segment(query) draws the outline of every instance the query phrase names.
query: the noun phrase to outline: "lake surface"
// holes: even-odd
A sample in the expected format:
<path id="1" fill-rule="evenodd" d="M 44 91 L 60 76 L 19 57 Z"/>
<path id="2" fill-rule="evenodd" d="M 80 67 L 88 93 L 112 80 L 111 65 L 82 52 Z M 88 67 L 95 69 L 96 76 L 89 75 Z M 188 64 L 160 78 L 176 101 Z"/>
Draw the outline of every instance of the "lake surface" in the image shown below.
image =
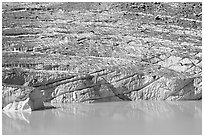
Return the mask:
<path id="1" fill-rule="evenodd" d="M 147 134 L 186 134 L 202 134 L 202 101 L 185 101 L 181 102 L 171 101 L 170 102 L 164 101 L 138 101 L 136 102 L 110 102 L 106 103 L 84 104 L 75 103 L 73 104 L 55 104 L 56 109 L 49 109 L 31 112 L 2 112 L 2 134 L 83 134 L 94 134 L 96 135 L 101 134 L 105 135 L 106 134 L 112 135 L 113 134 Z"/>

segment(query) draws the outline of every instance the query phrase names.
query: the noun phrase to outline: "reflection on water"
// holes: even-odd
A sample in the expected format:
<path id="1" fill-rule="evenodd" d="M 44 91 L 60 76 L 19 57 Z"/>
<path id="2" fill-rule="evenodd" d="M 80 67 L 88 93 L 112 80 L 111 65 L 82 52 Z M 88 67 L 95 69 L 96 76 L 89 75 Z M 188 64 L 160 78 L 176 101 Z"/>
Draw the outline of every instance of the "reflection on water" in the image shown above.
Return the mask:
<path id="1" fill-rule="evenodd" d="M 40 111 L 28 112 L 3 112 L 2 117 L 2 130 L 3 134 L 201 134 L 202 126 L 202 102 L 200 101 L 171 102 L 157 101 L 139 101 L 135 102 L 110 102 L 106 103 L 84 104 L 55 104 L 56 109 L 48 109 Z"/>

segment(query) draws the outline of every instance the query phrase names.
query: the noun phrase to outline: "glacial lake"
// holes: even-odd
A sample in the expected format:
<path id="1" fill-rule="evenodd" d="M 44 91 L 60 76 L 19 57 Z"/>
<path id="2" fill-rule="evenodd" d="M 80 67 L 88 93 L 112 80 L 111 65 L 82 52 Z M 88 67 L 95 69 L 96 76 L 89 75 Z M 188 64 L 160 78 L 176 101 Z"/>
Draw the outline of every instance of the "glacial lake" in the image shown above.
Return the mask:
<path id="1" fill-rule="evenodd" d="M 64 134 L 85 135 L 89 134 L 100 135 L 107 135 L 105 134 L 114 135 L 119 135 L 117 134 L 126 135 L 130 134 L 135 135 L 143 135 L 160 134 L 181 135 L 179 134 L 188 135 L 197 134 L 202 135 L 202 101 L 137 101 L 135 102 L 112 102 L 89 104 L 84 103 L 62 104 L 57 104 L 53 105 L 57 108 L 48 108 L 48 109 L 30 112 L 2 112 L 2 134 L 6 135 L 9 134 L 55 134 Z M 49 106 L 52 104 L 46 104 Z"/>

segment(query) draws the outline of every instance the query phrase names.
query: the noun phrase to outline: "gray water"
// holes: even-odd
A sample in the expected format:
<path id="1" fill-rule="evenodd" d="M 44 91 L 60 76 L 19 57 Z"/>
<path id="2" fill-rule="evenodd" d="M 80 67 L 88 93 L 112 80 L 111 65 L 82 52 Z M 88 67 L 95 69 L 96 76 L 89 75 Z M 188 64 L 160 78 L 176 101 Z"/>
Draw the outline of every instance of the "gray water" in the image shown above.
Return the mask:
<path id="1" fill-rule="evenodd" d="M 2 133 L 5 134 L 83 134 L 81 135 L 90 134 L 94 134 L 96 135 L 101 134 L 105 135 L 106 134 L 112 135 L 113 134 L 158 134 L 190 134 L 202 134 L 202 102 L 200 101 L 171 102 L 161 101 L 138 101 L 136 102 L 110 102 L 106 103 L 84 104 L 80 104 L 76 103 L 72 104 L 56 104 L 56 109 L 49 109 L 31 112 L 2 112 Z"/>

